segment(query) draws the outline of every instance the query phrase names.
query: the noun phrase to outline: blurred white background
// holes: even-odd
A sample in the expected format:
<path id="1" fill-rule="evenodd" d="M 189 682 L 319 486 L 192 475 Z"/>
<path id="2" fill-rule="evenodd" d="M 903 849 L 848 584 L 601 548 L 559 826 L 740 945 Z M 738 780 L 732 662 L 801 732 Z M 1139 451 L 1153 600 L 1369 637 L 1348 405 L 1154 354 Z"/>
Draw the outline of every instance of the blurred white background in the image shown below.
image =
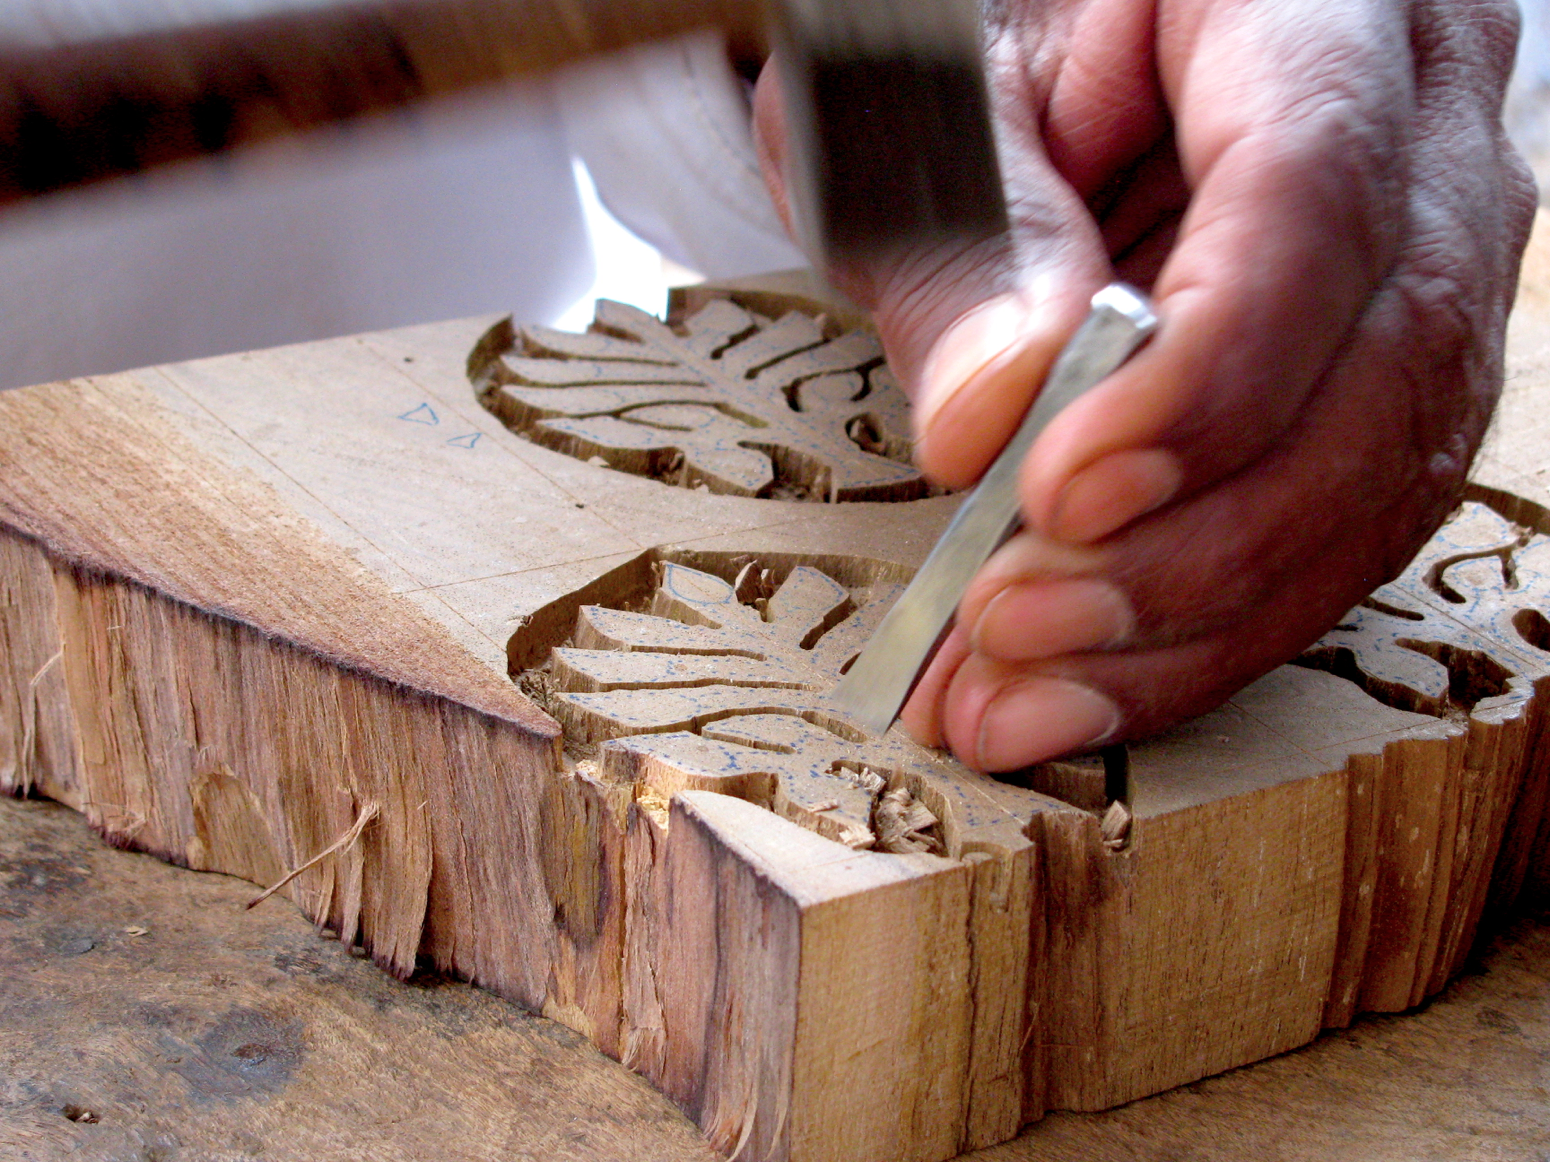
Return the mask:
<path id="1" fill-rule="evenodd" d="M 696 273 L 725 277 L 798 265 L 802 257 L 785 239 L 761 184 L 747 132 L 746 85 L 727 69 L 718 44 L 702 38 L 623 53 L 545 80 L 454 103 L 448 102 L 0 211 L 0 387 L 493 311 L 584 328 L 595 297 L 612 297 L 660 313 L 668 283 Z M 1550 194 L 1550 0 L 1525 0 L 1525 35 L 1506 113 L 1510 130 L 1539 173 L 1543 202 Z M 129 0 L 55 0 L 96 19 L 127 19 Z M 0 34 L 26 35 L 16 4 L 0 0 Z M 186 0 L 204 9 L 239 8 L 258 0 Z"/>

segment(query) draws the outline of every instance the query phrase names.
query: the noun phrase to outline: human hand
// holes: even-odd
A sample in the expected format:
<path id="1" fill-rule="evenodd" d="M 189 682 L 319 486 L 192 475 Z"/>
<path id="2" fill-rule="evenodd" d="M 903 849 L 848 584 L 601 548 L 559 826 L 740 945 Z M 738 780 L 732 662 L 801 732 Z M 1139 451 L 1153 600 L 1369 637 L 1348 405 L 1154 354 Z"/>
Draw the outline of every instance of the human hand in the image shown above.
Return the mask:
<path id="1" fill-rule="evenodd" d="M 935 480 L 960 488 L 975 481 L 1009 437 L 1093 292 L 1116 276 L 1151 291 L 1163 323 L 1157 337 L 1121 371 L 1066 409 L 1042 435 L 1022 468 L 1024 528 L 988 562 L 963 597 L 956 625 L 903 713 L 910 731 L 983 770 L 1009 770 L 1074 750 L 1155 732 L 1208 709 L 1309 645 L 1376 586 L 1395 576 L 1453 508 L 1499 392 L 1504 328 L 1534 207 L 1534 183 L 1500 131 L 1499 112 L 1516 36 L 1517 8 L 1504 0 L 1155 0 L 1001 0 L 991 15 L 987 65 L 1014 230 L 1009 243 L 922 250 L 844 273 L 842 289 L 873 311 L 890 361 L 915 399 L 916 459 Z M 784 140 L 777 80 L 767 66 L 755 97 L 756 130 L 778 205 Z"/>

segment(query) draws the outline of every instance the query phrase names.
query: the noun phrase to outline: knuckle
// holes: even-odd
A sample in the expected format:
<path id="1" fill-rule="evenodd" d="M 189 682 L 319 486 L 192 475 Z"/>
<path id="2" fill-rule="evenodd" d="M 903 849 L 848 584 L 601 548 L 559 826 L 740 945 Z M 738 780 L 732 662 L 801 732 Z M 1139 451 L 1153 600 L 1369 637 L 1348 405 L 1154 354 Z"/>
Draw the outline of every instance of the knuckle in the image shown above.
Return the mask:
<path id="1" fill-rule="evenodd" d="M 1502 72 L 1503 78 L 1510 72 L 1521 31 L 1521 12 L 1515 0 L 1475 0 L 1475 22 L 1486 62 Z"/>
<path id="2" fill-rule="evenodd" d="M 1503 151 L 1503 164 L 1504 204 L 1507 214 L 1507 231 L 1515 253 L 1520 252 L 1526 244 L 1538 210 L 1540 192 L 1533 170 L 1523 155 L 1509 143 Z"/>
<path id="3" fill-rule="evenodd" d="M 1464 469 L 1482 436 L 1500 390 L 1502 379 L 1502 342 L 1498 326 L 1469 279 L 1439 257 L 1429 270 L 1418 270 L 1396 284 L 1396 294 L 1404 321 L 1398 332 L 1403 345 L 1396 371 L 1403 382 L 1402 396 L 1408 403 L 1409 445 L 1415 453 L 1417 467 L 1432 464 L 1435 456 L 1446 453 Z M 1455 456 L 1448 451 L 1457 435 L 1466 440 L 1469 453 Z M 1433 467 L 1448 468 L 1439 462 Z"/>
<path id="4" fill-rule="evenodd" d="M 1408 169 L 1409 102 L 1378 99 L 1360 81 L 1339 77 L 1304 96 L 1282 121 L 1266 134 L 1265 163 L 1278 186 L 1296 190 L 1299 200 L 1320 212 L 1342 238 L 1342 245 L 1361 250 L 1371 256 L 1371 278 L 1379 278 L 1398 244 Z"/>
<path id="5" fill-rule="evenodd" d="M 1406 268 L 1393 284 L 1405 320 L 1402 331 L 1414 346 L 1411 360 L 1433 368 L 1456 362 L 1477 346 L 1480 340 L 1483 287 L 1468 275 L 1451 241 L 1436 231 L 1411 240 L 1406 253 Z"/>
<path id="6" fill-rule="evenodd" d="M 1513 67 L 1521 26 L 1521 14 L 1516 0 L 1426 0 L 1418 6 L 1411 33 L 1420 75 L 1451 87 L 1466 89 L 1475 85 L 1499 99 Z"/>

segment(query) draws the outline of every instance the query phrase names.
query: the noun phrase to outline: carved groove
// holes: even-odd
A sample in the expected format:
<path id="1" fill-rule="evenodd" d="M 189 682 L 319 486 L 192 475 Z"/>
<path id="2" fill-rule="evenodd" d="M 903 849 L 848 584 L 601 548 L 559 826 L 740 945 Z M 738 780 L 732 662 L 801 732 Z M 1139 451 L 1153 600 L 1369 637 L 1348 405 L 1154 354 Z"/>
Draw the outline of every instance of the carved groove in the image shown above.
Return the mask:
<path id="1" fill-rule="evenodd" d="M 966 842 L 996 846 L 1015 837 L 1045 796 L 971 771 L 943 753 L 920 748 L 898 728 L 878 739 L 828 705 L 827 692 L 902 590 L 906 579 L 897 568 L 855 558 L 755 560 L 739 555 L 658 552 L 624 566 L 587 593 L 540 612 L 510 642 L 513 672 L 562 724 L 575 756 L 600 763 L 603 774 L 633 781 L 642 775 L 664 795 L 688 788 L 718 790 L 751 799 L 804 826 L 857 848 L 962 854 Z"/>
<path id="2" fill-rule="evenodd" d="M 1463 717 L 1482 703 L 1497 699 L 1524 701 L 1531 695 L 1531 682 L 1523 675 L 1541 672 L 1550 661 L 1550 530 L 1550 514 L 1521 499 L 1471 486 L 1464 504 L 1395 581 L 1381 587 L 1300 658 L 1297 663 L 1348 678 L 1377 700 L 1399 709 L 1449 718 Z"/>
<path id="3" fill-rule="evenodd" d="M 776 318 L 724 298 L 716 298 L 666 323 L 632 307 L 600 299 L 590 331 L 577 335 L 534 325 L 515 330 L 507 320 L 485 335 L 470 358 L 469 371 L 483 404 L 513 430 L 555 451 L 669 484 L 737 495 L 814 501 L 911 500 L 928 495 L 929 487 L 909 459 L 907 400 L 884 361 L 878 339 L 867 331 L 840 332 L 802 300 L 791 298 Z"/>

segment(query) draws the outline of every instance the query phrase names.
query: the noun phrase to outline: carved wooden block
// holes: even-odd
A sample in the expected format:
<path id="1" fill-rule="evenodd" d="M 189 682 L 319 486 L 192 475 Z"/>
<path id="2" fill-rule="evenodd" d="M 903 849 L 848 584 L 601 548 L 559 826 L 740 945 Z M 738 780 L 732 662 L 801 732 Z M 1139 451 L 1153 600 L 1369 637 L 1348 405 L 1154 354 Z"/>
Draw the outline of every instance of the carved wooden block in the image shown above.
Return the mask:
<path id="1" fill-rule="evenodd" d="M 478 319 L 60 384 L 0 395 L 0 786 L 55 797 L 84 813 L 109 840 L 268 885 L 301 868 L 282 890 L 311 916 L 400 975 L 424 959 L 569 1025 L 664 1089 L 724 1151 L 746 1159 L 939 1159 L 1003 1140 L 1050 1109 L 1101 1109 L 1295 1047 L 1365 1011 L 1400 1011 L 1435 993 L 1462 964 L 1482 916 L 1535 883 L 1547 843 L 1543 684 L 1550 671 L 1550 513 L 1499 489 L 1481 487 L 1419 561 L 1310 652 L 1195 723 L 1147 744 L 992 780 L 894 733 L 876 739 L 829 708 L 823 694 L 929 549 L 957 501 L 930 495 L 904 459 L 902 406 L 873 341 L 787 296 L 745 288 L 720 298 L 698 289 L 668 324 L 607 304 L 587 337 Z"/>
<path id="2" fill-rule="evenodd" d="M 675 328 L 630 306 L 601 301 L 591 332 L 575 335 L 536 326 L 497 329 L 479 348 L 490 356 L 476 371 L 485 404 L 516 430 L 549 447 L 624 470 L 721 493 L 829 501 L 911 499 L 926 495 L 926 482 L 908 459 L 908 401 L 884 362 L 879 340 L 865 330 L 838 331 L 821 312 L 809 313 L 794 303 L 773 319 L 721 297 L 685 314 Z"/>

